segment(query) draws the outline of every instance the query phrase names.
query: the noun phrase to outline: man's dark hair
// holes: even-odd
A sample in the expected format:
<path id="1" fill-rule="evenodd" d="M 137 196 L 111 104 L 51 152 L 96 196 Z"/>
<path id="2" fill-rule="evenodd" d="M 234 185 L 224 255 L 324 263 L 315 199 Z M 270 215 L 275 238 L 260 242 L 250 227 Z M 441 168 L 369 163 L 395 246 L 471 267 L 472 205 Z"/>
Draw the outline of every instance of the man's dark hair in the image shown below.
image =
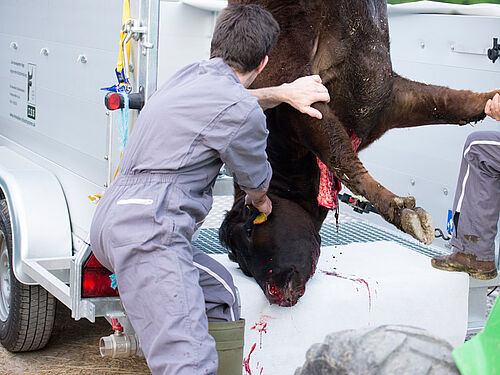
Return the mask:
<path id="1" fill-rule="evenodd" d="M 249 72 L 257 68 L 259 64 L 265 56 L 269 54 L 277 41 L 280 29 L 278 23 L 268 11 L 257 5 L 247 5 L 232 3 L 222 11 L 217 20 L 211 44 L 211 58 L 216 57 L 220 57 L 229 65 L 241 73 Z"/>

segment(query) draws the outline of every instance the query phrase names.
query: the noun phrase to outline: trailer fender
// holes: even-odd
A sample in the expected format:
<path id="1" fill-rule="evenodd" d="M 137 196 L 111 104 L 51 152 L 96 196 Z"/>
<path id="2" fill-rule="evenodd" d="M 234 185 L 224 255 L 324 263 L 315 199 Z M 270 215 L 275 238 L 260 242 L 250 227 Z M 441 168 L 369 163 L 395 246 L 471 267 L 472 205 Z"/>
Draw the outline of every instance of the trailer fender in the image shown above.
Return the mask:
<path id="1" fill-rule="evenodd" d="M 31 259 L 63 258 L 72 257 L 72 245 L 69 213 L 64 193 L 58 180 L 53 173 L 43 168 L 17 153 L 5 147 L 0 147 L 0 187 L 5 197 L 8 206 L 12 229 L 12 261 L 14 274 L 19 281 L 25 284 L 37 284 L 25 271 L 24 262 Z"/>

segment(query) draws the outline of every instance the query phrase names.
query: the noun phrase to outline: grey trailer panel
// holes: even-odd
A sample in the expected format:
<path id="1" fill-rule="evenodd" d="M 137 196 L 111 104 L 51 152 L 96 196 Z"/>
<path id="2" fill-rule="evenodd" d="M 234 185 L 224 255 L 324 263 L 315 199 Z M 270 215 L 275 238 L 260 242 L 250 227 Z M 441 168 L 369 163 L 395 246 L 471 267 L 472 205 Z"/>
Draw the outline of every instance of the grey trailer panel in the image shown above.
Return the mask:
<path id="1" fill-rule="evenodd" d="M 95 206 L 86 196 L 102 192 L 108 179 L 108 169 L 116 169 L 117 157 L 112 165 L 107 163 L 109 128 L 111 124 L 103 103 L 104 92 L 99 89 L 114 84 L 116 80 L 114 73 L 117 61 L 122 14 L 122 0 L 97 1 L 45 1 L 25 0 L 13 2 L 0 2 L 0 81 L 2 85 L 0 92 L 0 144 L 8 147 L 53 172 L 61 183 L 68 202 L 73 232 L 85 241 Z M 30 75 L 32 97 L 28 101 L 28 87 Z M 33 113 L 28 113 L 29 106 L 35 107 Z M 119 145 L 116 151 L 119 157 Z M 119 121 L 119 115 L 114 120 Z"/>

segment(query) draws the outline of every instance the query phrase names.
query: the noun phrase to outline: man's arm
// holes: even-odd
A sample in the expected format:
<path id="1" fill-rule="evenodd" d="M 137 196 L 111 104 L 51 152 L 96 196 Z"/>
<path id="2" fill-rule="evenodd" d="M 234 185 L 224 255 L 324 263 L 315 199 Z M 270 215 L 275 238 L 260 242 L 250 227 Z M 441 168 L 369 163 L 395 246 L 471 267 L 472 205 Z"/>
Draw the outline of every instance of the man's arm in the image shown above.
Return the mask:
<path id="1" fill-rule="evenodd" d="M 485 108 L 485 113 L 489 116 L 498 121 L 500 121 L 500 95 L 496 94 L 493 98 L 487 101 Z"/>
<path id="2" fill-rule="evenodd" d="M 258 99 L 260 105 L 264 110 L 272 108 L 284 102 L 289 104 L 301 112 L 316 118 L 322 119 L 322 113 L 310 106 L 316 102 L 328 102 L 330 98 L 327 88 L 321 84 L 321 78 L 317 75 L 302 77 L 291 83 L 286 83 L 279 86 L 249 90 L 250 94 L 254 96 Z"/>
<path id="3" fill-rule="evenodd" d="M 262 111 L 258 107 L 254 107 L 248 116 L 245 116 L 245 123 L 242 123 L 225 146 L 219 152 L 220 158 L 233 173 L 234 180 L 247 195 L 246 200 L 246 204 L 252 204 L 260 211 L 269 215 L 272 210 L 272 204 L 266 194 L 272 175 L 272 169 L 267 159 L 266 149 L 268 132 L 266 128 L 266 119 Z M 237 110 L 236 106 L 232 106 L 231 110 Z"/>

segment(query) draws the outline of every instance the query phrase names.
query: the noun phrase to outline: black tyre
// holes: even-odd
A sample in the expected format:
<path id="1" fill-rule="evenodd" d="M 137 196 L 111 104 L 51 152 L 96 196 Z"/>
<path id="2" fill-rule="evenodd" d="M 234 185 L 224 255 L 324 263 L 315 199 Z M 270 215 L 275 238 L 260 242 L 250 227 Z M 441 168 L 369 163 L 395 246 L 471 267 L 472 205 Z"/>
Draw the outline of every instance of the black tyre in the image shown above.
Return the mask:
<path id="1" fill-rule="evenodd" d="M 360 330 L 347 330 L 328 335 L 323 343 L 313 345 L 307 352 L 306 361 L 302 367 L 296 370 L 295 375 L 419 375 L 460 375 L 451 355 L 452 349 L 450 344 L 443 340 L 431 336 L 422 329 L 406 326 L 390 325 Z"/>
<path id="2" fill-rule="evenodd" d="M 8 351 L 15 352 L 31 351 L 43 348 L 47 343 L 50 337 L 54 323 L 56 299 L 40 286 L 31 286 L 20 283 L 13 274 L 12 261 L 12 241 L 10 220 L 6 200 L 0 200 L 0 342 Z"/>

